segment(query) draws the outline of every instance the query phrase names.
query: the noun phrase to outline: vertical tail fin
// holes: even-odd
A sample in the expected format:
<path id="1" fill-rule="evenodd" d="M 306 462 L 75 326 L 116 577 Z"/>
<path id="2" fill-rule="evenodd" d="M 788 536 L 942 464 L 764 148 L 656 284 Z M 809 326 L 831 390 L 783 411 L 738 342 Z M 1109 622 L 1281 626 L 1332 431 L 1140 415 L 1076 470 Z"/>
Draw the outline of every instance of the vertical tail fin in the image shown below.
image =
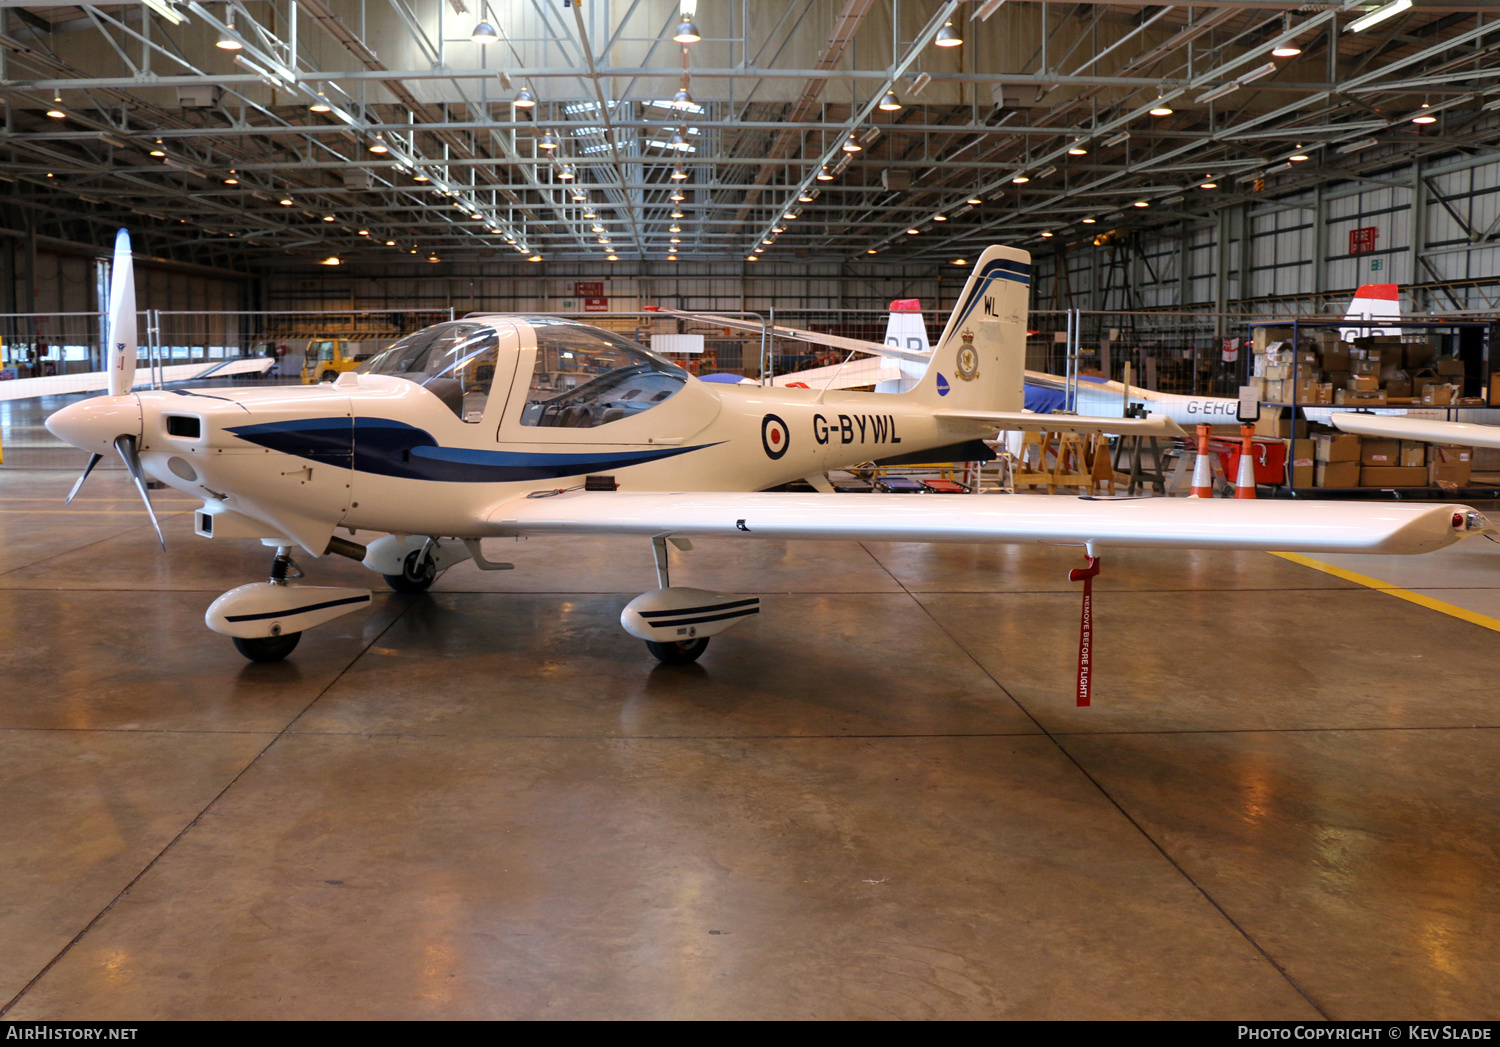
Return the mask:
<path id="1" fill-rule="evenodd" d="M 986 249 L 975 265 L 937 345 L 925 375 L 909 395 L 932 406 L 997 411 L 1022 411 L 1031 272 L 1030 255 L 1025 250 L 995 245 Z"/>
<path id="2" fill-rule="evenodd" d="M 912 352 L 931 352 L 919 299 L 899 299 L 891 302 L 888 323 L 884 339 L 885 345 Z M 885 393 L 905 393 L 916 387 L 927 367 L 925 362 L 899 360 L 898 364 L 901 377 L 877 382 L 875 391 Z"/>
<path id="3" fill-rule="evenodd" d="M 1345 314 L 1346 321 L 1378 322 L 1400 318 L 1399 284 L 1365 284 L 1358 287 Z M 1340 328 L 1341 340 L 1350 341 L 1357 337 L 1376 335 L 1398 335 L 1402 333 L 1400 327 L 1376 326 Z"/>

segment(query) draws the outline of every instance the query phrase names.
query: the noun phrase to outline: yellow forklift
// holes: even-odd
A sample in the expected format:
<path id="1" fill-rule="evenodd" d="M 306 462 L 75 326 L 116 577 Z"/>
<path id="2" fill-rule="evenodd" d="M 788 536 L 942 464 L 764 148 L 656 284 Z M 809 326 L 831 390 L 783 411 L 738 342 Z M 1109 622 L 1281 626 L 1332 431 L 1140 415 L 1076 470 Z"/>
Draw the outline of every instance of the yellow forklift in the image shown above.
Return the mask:
<path id="1" fill-rule="evenodd" d="M 391 339 L 368 338 L 359 340 L 351 340 L 338 337 L 310 339 L 306 347 L 301 375 L 304 385 L 336 380 L 339 374 L 354 370 L 363 362 L 393 344 Z"/>

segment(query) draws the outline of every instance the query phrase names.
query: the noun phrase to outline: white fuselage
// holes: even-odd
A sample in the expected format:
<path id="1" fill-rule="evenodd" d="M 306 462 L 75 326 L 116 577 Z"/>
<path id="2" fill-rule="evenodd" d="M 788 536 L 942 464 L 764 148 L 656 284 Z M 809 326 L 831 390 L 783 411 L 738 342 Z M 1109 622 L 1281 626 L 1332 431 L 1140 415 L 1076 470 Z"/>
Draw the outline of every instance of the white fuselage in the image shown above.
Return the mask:
<path id="1" fill-rule="evenodd" d="M 282 534 L 321 554 L 334 528 L 452 536 L 484 536 L 490 509 L 529 492 L 574 487 L 587 475 L 611 475 L 624 491 L 754 491 L 859 463 L 942 446 L 982 434 L 986 427 L 954 420 L 939 421 L 929 409 L 890 395 L 717 385 L 690 379 L 675 396 L 646 413 L 592 429 L 538 428 L 520 424 L 521 396 L 492 394 L 482 420 L 463 422 L 433 394 L 413 381 L 385 375 L 347 374 L 336 383 L 310 387 L 216 390 L 210 395 L 152 392 L 137 394 L 141 411 L 141 459 L 149 475 L 210 505 L 265 523 L 268 537 Z M 529 362 L 516 373 L 530 375 Z"/>

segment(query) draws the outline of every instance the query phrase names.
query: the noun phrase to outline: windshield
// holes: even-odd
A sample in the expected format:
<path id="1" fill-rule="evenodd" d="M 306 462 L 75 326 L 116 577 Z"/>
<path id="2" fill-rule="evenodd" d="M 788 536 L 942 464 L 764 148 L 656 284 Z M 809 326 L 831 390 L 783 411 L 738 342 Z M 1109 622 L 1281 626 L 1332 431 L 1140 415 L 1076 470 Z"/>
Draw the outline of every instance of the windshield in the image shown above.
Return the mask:
<path id="1" fill-rule="evenodd" d="M 687 373 L 666 359 L 613 332 L 573 322 L 544 317 L 527 317 L 537 334 L 537 355 L 526 403 L 521 420 L 523 425 L 582 428 L 592 428 L 635 415 L 669 399 L 685 385 Z"/>
<path id="2" fill-rule="evenodd" d="M 493 328 L 483 324 L 454 322 L 427 328 L 400 340 L 359 367 L 359 372 L 398 376 L 417 382 L 435 394 L 464 422 L 476 423 L 481 420 L 494 377 L 498 350 L 498 338 Z"/>

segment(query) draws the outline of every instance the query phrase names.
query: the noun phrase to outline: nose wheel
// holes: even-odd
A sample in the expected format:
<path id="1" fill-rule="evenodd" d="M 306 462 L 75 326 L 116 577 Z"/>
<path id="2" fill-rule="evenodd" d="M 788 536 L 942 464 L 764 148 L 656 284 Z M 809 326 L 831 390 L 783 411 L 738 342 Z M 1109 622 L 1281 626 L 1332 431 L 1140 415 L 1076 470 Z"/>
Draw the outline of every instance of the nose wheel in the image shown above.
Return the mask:
<path id="1" fill-rule="evenodd" d="M 266 663 L 283 660 L 294 650 L 300 640 L 301 632 L 294 632 L 278 636 L 261 638 L 232 638 L 235 647 L 241 654 L 252 661 Z"/>
<path id="2" fill-rule="evenodd" d="M 437 576 L 437 565 L 428 547 L 412 551 L 403 561 L 401 574 L 383 575 L 384 580 L 392 590 L 404 593 L 418 593 L 426 591 L 433 583 Z"/>
<path id="3" fill-rule="evenodd" d="M 707 648 L 710 637 L 700 637 L 692 640 L 661 642 L 646 640 L 646 645 L 651 654 L 664 664 L 688 664 L 696 661 Z"/>

